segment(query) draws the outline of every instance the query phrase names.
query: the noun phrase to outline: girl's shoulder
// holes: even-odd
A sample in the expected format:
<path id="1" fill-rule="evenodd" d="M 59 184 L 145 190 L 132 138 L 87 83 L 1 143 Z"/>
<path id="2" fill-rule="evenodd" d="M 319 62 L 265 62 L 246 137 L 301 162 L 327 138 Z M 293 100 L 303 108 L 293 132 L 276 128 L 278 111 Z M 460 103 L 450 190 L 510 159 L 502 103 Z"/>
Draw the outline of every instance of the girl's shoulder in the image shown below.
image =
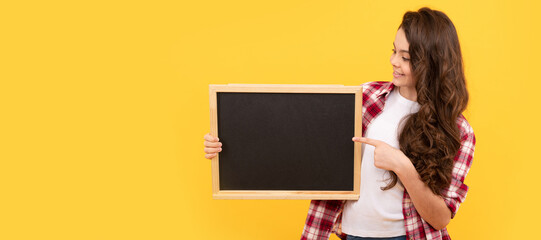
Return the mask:
<path id="1" fill-rule="evenodd" d="M 393 84 L 391 83 L 393 82 L 385 81 L 374 81 L 370 82 L 367 82 L 360 85 L 364 88 L 371 89 L 379 89 L 388 87 Z"/>
<path id="2" fill-rule="evenodd" d="M 363 94 L 371 94 L 384 92 L 388 91 L 390 92 L 394 86 L 393 86 L 392 82 L 384 81 L 375 81 L 371 82 L 367 82 L 362 84 L 361 85 L 363 89 Z"/>
<path id="3" fill-rule="evenodd" d="M 459 128 L 461 134 L 461 138 L 464 142 L 464 140 L 469 140 L 475 143 L 475 135 L 472 127 L 462 113 L 457 119 L 456 123 Z"/>

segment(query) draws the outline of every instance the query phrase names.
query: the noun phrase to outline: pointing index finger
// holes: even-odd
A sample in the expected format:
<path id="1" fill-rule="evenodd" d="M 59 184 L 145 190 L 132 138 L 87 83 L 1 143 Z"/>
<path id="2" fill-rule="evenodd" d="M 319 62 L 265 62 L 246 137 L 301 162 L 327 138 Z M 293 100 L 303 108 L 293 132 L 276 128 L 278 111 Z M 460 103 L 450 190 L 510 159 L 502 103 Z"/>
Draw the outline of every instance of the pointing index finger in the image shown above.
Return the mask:
<path id="1" fill-rule="evenodd" d="M 371 145 L 375 147 L 377 147 L 381 142 L 381 141 L 373 139 L 362 137 L 354 137 L 352 140 L 354 141 L 363 143 Z"/>

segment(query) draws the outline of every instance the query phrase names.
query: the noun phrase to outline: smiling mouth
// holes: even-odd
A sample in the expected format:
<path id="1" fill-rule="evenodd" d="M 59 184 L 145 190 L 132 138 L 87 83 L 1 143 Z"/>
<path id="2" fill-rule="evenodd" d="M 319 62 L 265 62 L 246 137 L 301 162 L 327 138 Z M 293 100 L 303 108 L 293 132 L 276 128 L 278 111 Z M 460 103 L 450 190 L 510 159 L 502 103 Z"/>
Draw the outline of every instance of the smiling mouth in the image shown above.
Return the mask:
<path id="1" fill-rule="evenodd" d="M 397 77 L 404 76 L 404 74 L 399 73 L 396 71 L 394 71 L 393 74 L 394 77 Z"/>

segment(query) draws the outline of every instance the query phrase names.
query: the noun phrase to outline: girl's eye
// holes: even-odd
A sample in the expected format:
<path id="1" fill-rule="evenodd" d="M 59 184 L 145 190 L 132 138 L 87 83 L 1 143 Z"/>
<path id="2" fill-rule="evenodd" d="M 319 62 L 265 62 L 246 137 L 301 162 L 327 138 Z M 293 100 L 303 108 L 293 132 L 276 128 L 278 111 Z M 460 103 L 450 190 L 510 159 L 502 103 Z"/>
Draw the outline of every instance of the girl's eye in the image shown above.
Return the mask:
<path id="1" fill-rule="evenodd" d="M 394 49 L 392 49 L 393 54 L 396 54 L 396 50 Z"/>
<path id="2" fill-rule="evenodd" d="M 405 61 L 409 61 L 411 59 L 403 57 L 401 58 Z"/>

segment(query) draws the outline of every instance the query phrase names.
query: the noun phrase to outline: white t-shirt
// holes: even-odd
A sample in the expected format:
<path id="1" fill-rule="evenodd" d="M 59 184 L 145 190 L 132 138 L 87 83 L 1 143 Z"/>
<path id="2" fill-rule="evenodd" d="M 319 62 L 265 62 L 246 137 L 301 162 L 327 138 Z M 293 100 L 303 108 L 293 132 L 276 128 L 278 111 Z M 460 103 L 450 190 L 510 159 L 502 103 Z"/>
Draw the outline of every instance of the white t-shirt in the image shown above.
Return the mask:
<path id="1" fill-rule="evenodd" d="M 346 201 L 342 218 L 342 231 L 349 235 L 364 237 L 392 237 L 406 235 L 404 224 L 404 219 L 402 209 L 402 203 L 404 188 L 400 181 L 391 189 L 384 191 L 380 189 L 388 185 L 390 176 L 389 171 L 374 167 L 374 146 L 363 144 L 362 149 L 361 179 L 360 188 L 360 196 L 358 200 L 352 200 Z M 395 87 L 387 98 L 383 111 L 370 124 L 366 130 L 365 137 L 383 141 L 395 148 L 399 148 L 398 135 L 399 125 L 402 119 L 410 114 L 418 111 L 420 106 L 417 102 L 411 101 L 403 97 L 399 93 L 398 87 Z"/>

